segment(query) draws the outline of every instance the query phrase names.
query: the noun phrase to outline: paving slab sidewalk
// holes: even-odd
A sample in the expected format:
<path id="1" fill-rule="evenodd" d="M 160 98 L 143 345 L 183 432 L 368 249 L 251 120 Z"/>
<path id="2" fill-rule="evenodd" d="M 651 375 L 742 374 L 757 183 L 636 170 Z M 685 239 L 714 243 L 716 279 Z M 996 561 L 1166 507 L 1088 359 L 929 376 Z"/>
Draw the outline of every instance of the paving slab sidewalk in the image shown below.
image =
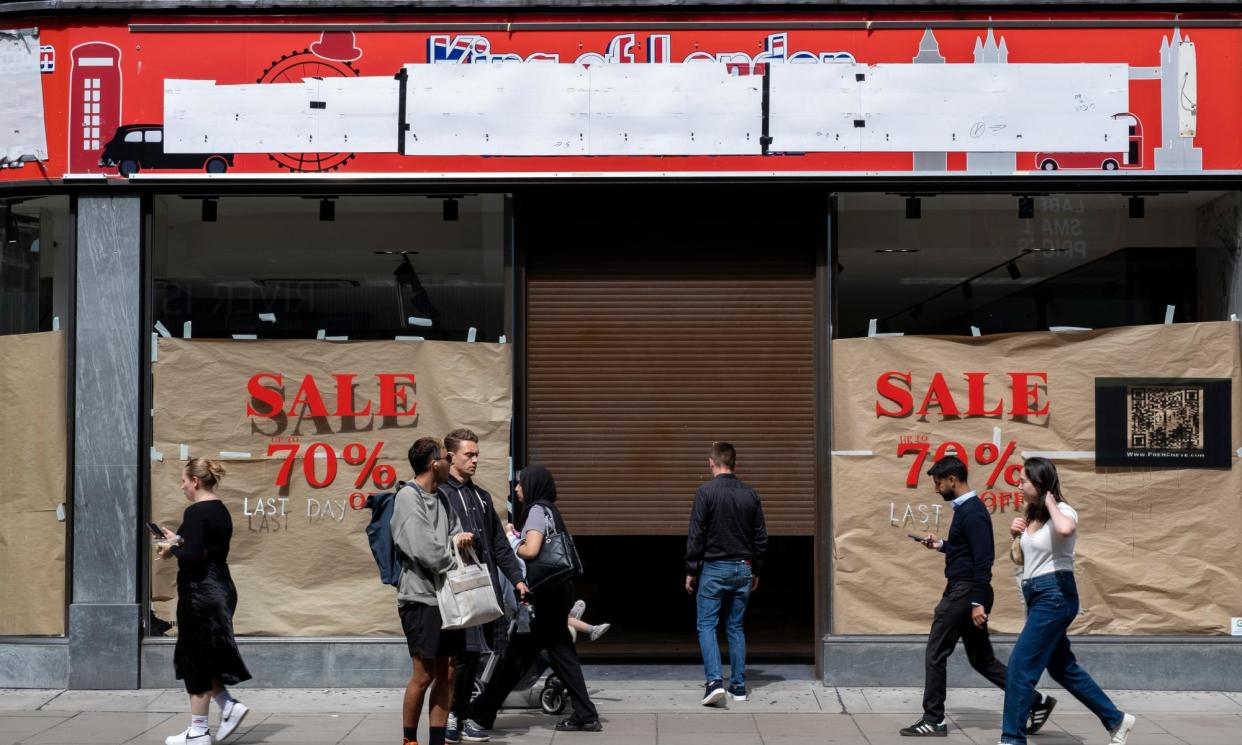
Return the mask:
<path id="1" fill-rule="evenodd" d="M 807 742 L 834 745 L 910 745 L 896 731 L 919 717 L 922 692 L 912 688 L 827 688 L 812 680 L 765 679 L 753 683 L 751 700 L 715 710 L 699 706 L 702 686 L 693 680 L 616 677 L 588 672 L 591 694 L 602 714 L 604 733 L 554 733 L 555 719 L 536 711 L 506 710 L 498 721 L 492 742 L 528 745 L 790 745 Z M 0 690 L 0 745 L 162 745 L 164 737 L 184 729 L 188 717 L 185 693 L 179 690 L 102 691 Z M 227 745 L 295 743 L 302 745 L 394 745 L 400 741 L 401 689 L 268 689 L 240 687 L 235 692 L 253 712 Z M 1130 740 L 1133 745 L 1242 745 L 1242 694 L 1219 692 L 1110 691 L 1119 707 L 1137 715 L 1140 721 Z M 936 742 L 976 745 L 994 745 L 998 738 L 1003 693 L 995 689 L 954 689 L 949 696 L 950 735 Z M 1073 698 L 1054 689 L 1060 703 L 1051 722 L 1032 745 L 1102 745 L 1109 740 L 1100 723 Z M 425 720 L 420 740 L 426 743 Z"/>

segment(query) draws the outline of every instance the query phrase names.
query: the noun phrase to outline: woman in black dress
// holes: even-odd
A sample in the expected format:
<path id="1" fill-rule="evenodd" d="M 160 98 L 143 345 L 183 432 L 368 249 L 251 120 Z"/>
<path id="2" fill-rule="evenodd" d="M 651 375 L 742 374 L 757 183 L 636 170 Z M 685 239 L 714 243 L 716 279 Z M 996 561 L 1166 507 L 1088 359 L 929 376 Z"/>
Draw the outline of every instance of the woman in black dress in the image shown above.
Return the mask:
<path id="1" fill-rule="evenodd" d="M 160 559 L 175 556 L 178 562 L 177 588 L 178 592 L 177 618 L 178 634 L 174 655 L 175 676 L 183 681 L 190 696 L 191 724 L 184 732 L 166 738 L 166 745 L 211 745 L 213 739 L 208 728 L 208 708 L 213 697 L 222 712 L 216 739 L 220 741 L 232 734 L 248 712 L 248 707 L 232 698 L 225 687 L 250 679 L 250 674 L 242 661 L 234 639 L 232 619 L 237 603 L 237 594 L 227 563 L 232 530 L 231 514 L 215 492 L 226 471 L 219 461 L 197 458 L 187 462 L 182 479 L 182 492 L 191 503 L 184 511 L 182 524 L 176 532 L 162 528 L 166 540 L 157 544 Z"/>

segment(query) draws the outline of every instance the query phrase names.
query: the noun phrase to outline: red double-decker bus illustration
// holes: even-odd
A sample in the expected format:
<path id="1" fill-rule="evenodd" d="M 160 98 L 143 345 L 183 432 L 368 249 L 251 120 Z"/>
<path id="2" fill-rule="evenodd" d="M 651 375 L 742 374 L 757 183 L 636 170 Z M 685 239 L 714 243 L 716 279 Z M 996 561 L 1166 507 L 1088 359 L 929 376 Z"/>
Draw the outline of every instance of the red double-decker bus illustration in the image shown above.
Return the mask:
<path id="1" fill-rule="evenodd" d="M 1142 123 L 1136 115 L 1128 112 L 1114 114 L 1113 119 L 1129 119 L 1128 149 L 1123 152 L 1070 152 L 1036 153 L 1035 160 L 1038 169 L 1046 171 L 1053 171 L 1062 169 L 1077 170 L 1101 170 L 1142 169 L 1143 137 Z"/>
<path id="2" fill-rule="evenodd" d="M 122 80 L 119 66 L 121 53 L 119 47 L 103 42 L 87 42 L 74 47 L 70 53 L 72 69 L 70 78 L 68 144 L 70 173 L 96 172 L 100 170 L 100 154 L 103 146 L 112 136 L 121 122 Z"/>

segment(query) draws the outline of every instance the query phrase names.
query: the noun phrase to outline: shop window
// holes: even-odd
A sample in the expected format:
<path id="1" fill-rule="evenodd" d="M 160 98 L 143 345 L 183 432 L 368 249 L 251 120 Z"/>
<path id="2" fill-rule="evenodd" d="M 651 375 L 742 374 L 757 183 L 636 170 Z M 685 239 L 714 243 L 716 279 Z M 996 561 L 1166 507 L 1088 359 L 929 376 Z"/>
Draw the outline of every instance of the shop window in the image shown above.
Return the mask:
<path id="1" fill-rule="evenodd" d="M 839 205 L 839 335 L 864 337 L 872 326 L 881 333 L 970 335 L 973 327 L 983 334 L 1044 330 L 1053 327 L 1102 328 L 1164 322 L 1168 305 L 1174 306 L 1174 321 L 1223 320 L 1219 309 L 1211 309 L 1200 289 L 1218 273 L 1203 261 L 1210 206 L 1229 196 L 1218 191 L 1143 196 L 1136 204 L 1129 195 L 1051 195 L 1031 198 L 1025 213 L 1019 195 L 943 195 L 841 194 Z"/>
<path id="2" fill-rule="evenodd" d="M 499 194 L 444 199 L 419 196 L 316 198 L 284 197 L 225 197 L 206 206 L 199 198 L 170 197 L 155 199 L 154 274 L 154 318 L 180 337 L 188 321 L 194 338 L 216 338 L 253 335 L 261 339 L 314 339 L 318 335 L 356 339 L 389 339 L 416 336 L 431 340 L 495 342 L 507 335 L 504 200 Z"/>
<path id="3" fill-rule="evenodd" d="M 4 469 L 0 469 L 0 598 L 0 635 L 63 635 L 66 602 L 67 446 L 65 339 L 61 327 L 68 319 L 69 201 L 65 197 L 0 201 L 0 389 L 5 392 L 5 416 L 0 421 L 0 445 L 6 454 Z"/>
<path id="4" fill-rule="evenodd" d="M 152 200 L 152 320 L 157 335 L 152 356 L 150 519 L 176 530 L 187 504 L 178 484 L 189 458 L 222 460 L 228 472 L 217 493 L 228 507 L 234 528 L 229 561 L 241 597 L 234 627 L 239 636 L 395 636 L 400 630 L 391 588 L 381 582 L 368 546 L 366 497 L 412 478 L 406 454 L 413 441 L 467 427 L 477 433 L 482 456 L 475 480 L 502 510 L 508 495 L 511 416 L 510 290 L 505 198 L 499 194 L 449 197 L 159 197 Z M 151 563 L 149 636 L 175 635 L 177 593 L 174 562 Z"/>
<path id="5" fill-rule="evenodd" d="M 1000 547 L 993 573 L 997 604 L 987 620 L 992 633 L 1018 633 L 1024 613 L 1005 552 L 1012 518 L 1028 513 L 1031 477 L 1049 460 L 1059 473 L 1050 487 L 1080 514 L 1076 563 L 1082 602 L 1070 634 L 1129 635 L 1228 635 L 1232 609 L 1216 600 L 1234 595 L 1235 555 L 1211 542 L 1226 521 L 1238 522 L 1239 469 L 1231 467 L 1239 413 L 1238 327 L 1228 319 L 1239 312 L 1238 264 L 1242 201 L 1238 193 L 1201 191 L 1174 194 L 1050 195 L 843 195 L 840 200 L 837 284 L 841 335 L 904 334 L 903 338 L 843 338 L 832 342 L 832 489 L 833 555 L 831 632 L 840 635 L 924 634 L 943 564 L 916 556 L 907 536 L 945 535 L 969 501 L 950 506 L 927 473 L 949 455 L 961 461 L 960 481 L 983 504 Z M 1133 534 L 1162 549 L 1158 559 L 1134 561 Z M 1204 495 L 1195 512 L 1176 509 L 1182 494 Z M 1113 613 L 1112 599 L 1125 596 L 1127 613 Z M 876 591 L 899 584 L 903 593 Z"/>

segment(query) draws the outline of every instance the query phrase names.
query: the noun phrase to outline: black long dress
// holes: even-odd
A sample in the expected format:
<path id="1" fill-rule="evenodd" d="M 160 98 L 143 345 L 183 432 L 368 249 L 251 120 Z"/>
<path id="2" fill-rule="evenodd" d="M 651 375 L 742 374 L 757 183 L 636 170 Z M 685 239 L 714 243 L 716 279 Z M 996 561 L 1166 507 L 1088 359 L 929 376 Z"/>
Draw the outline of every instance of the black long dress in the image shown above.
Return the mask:
<path id="1" fill-rule="evenodd" d="M 232 618 L 237 604 L 237 593 L 227 563 L 233 523 L 227 507 L 219 499 L 193 503 L 184 510 L 182 524 L 177 532 L 184 541 L 171 550 L 178 560 L 178 597 L 177 612 L 178 634 L 174 655 L 176 678 L 183 680 L 188 694 L 199 694 L 209 692 L 217 679 L 228 686 L 250 679 L 250 674 L 241 658 L 234 638 Z"/>

